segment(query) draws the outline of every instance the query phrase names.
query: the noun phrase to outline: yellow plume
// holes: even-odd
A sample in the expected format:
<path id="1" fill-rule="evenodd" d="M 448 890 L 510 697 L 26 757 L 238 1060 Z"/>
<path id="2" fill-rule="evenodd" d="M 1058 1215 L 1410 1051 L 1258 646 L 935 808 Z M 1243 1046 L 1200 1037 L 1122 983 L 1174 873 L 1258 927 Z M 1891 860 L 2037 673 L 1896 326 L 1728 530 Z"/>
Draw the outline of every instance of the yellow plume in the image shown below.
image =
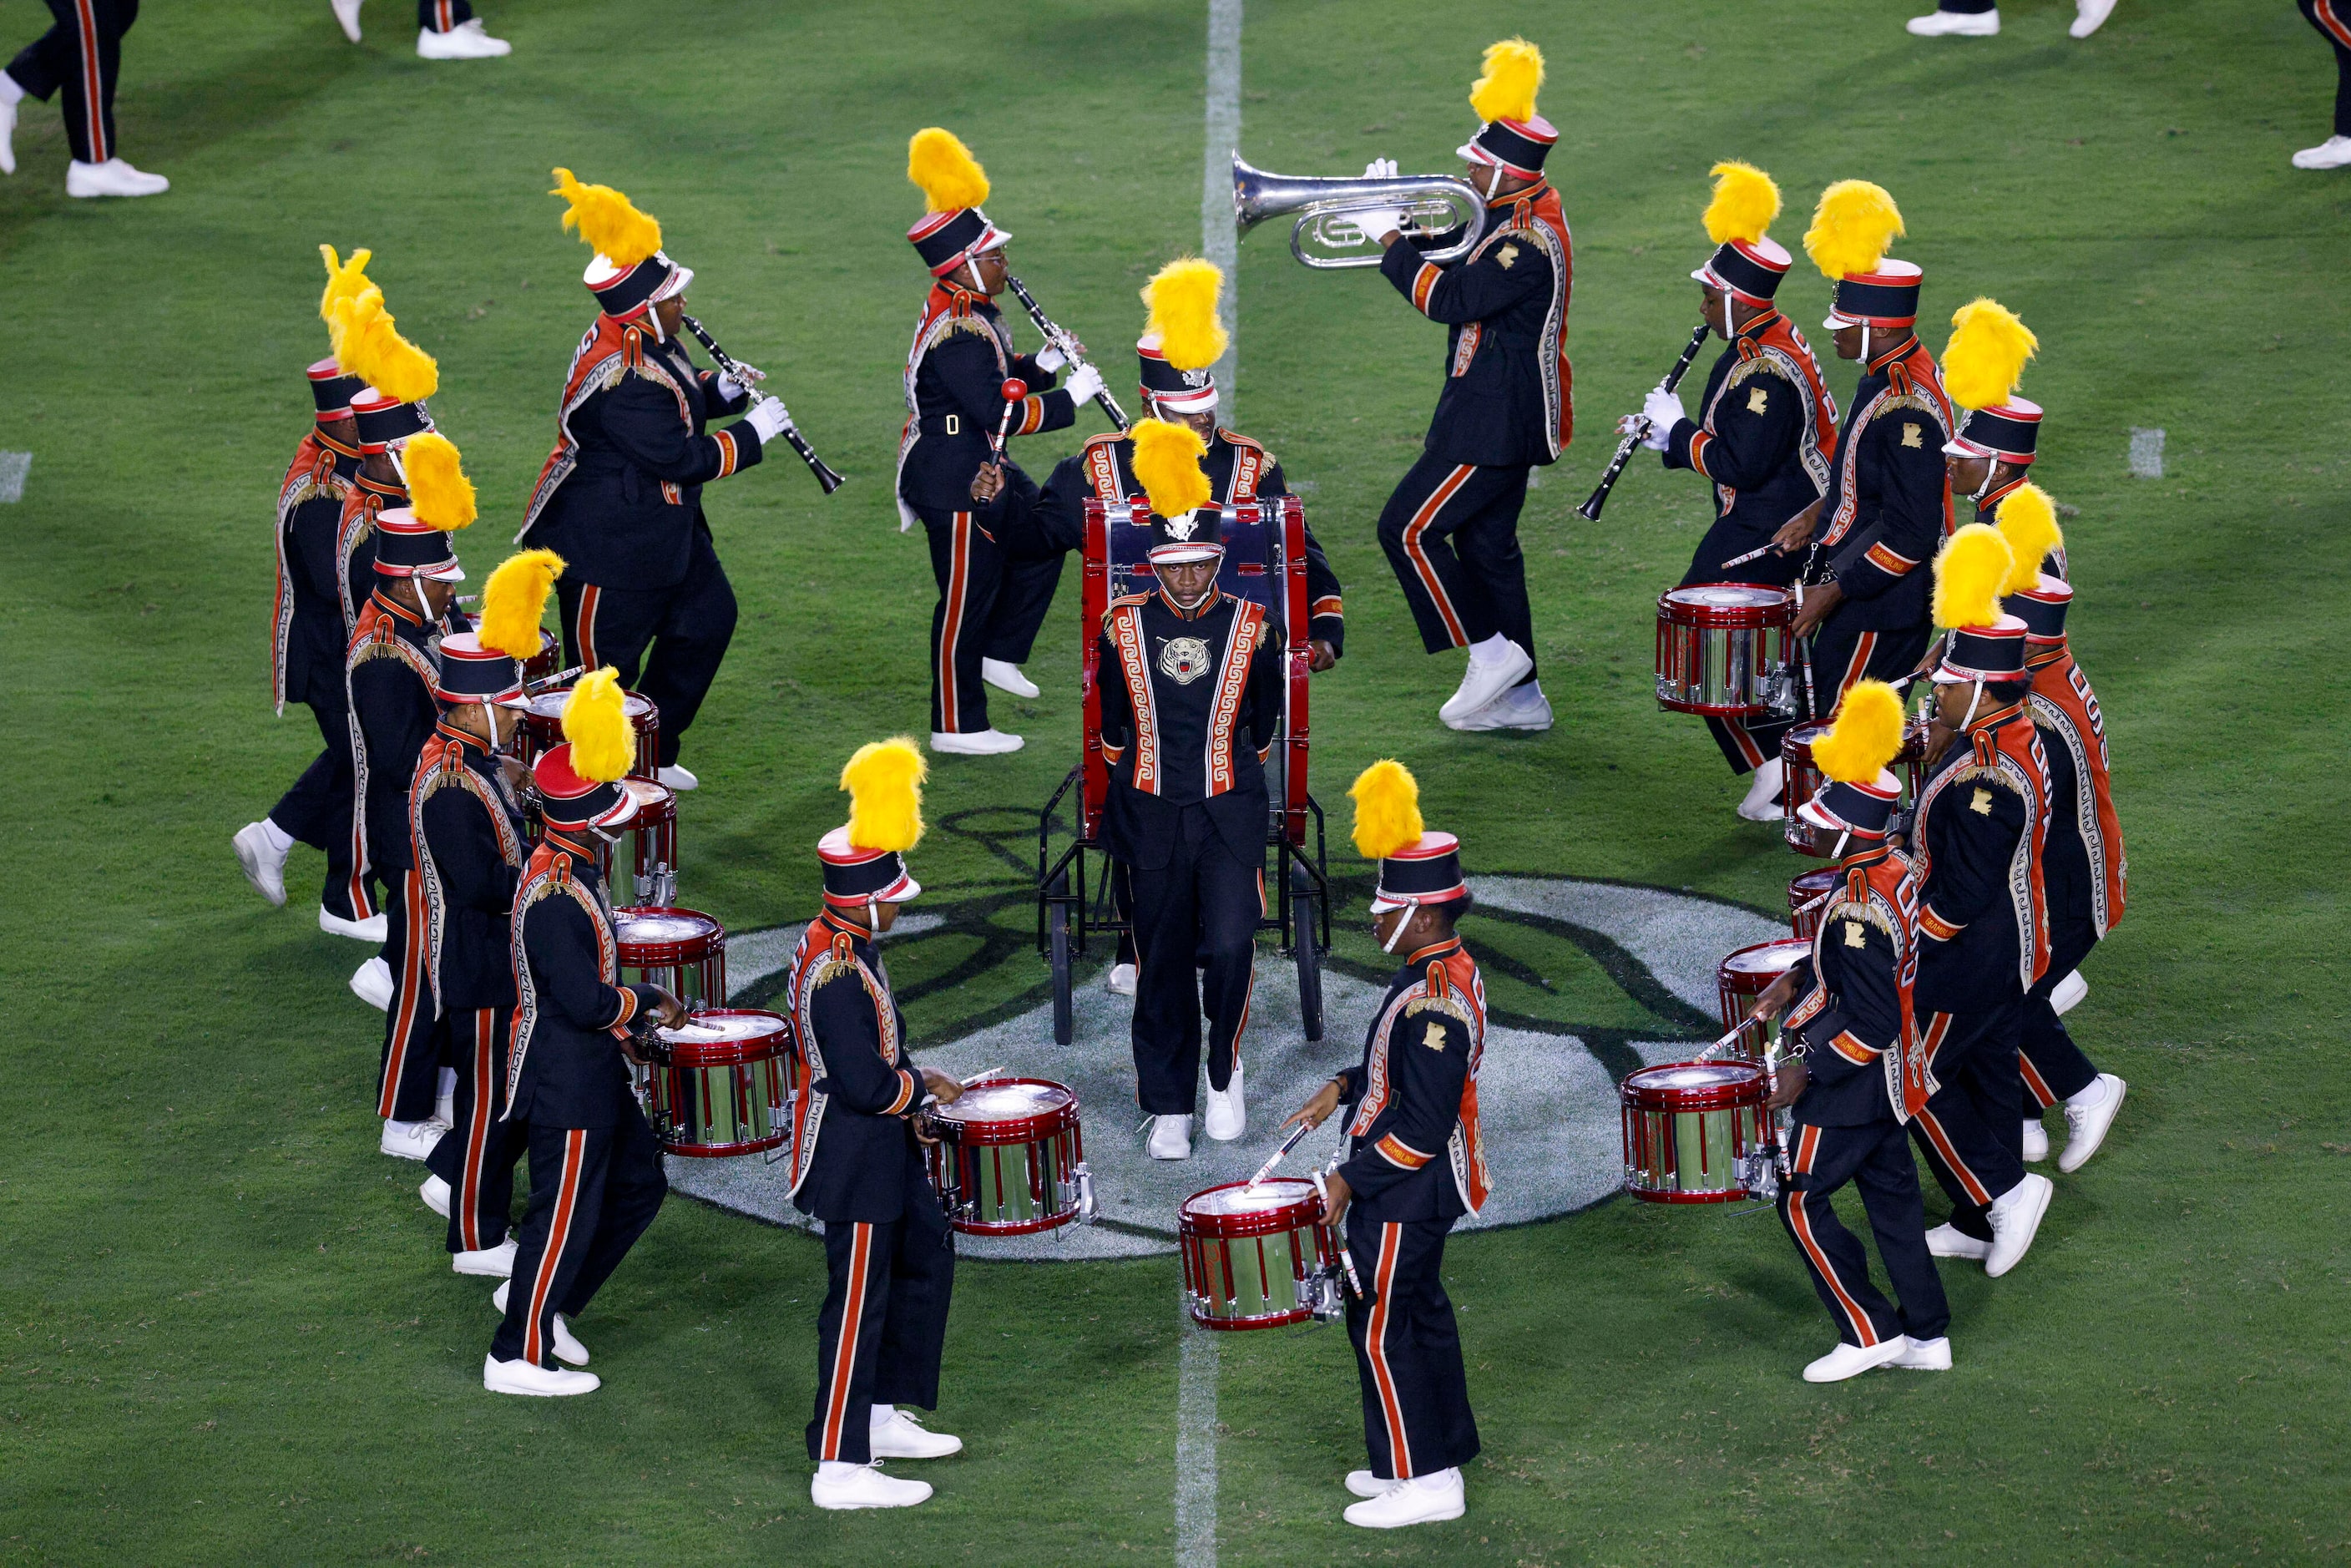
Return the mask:
<path id="1" fill-rule="evenodd" d="M 541 623 L 547 599 L 566 564 L 552 549 L 532 549 L 516 553 L 494 570 L 484 586 L 477 635 L 483 645 L 517 660 L 534 658 L 541 649 Z"/>
<path id="2" fill-rule="evenodd" d="M 864 745 L 854 753 L 841 773 L 839 787 L 852 796 L 847 835 L 852 847 L 867 851 L 906 852 L 917 844 L 925 830 L 920 812 L 922 785 L 927 771 L 925 760 L 909 738 L 898 737 Z"/>
<path id="3" fill-rule="evenodd" d="M 1224 275 L 1215 264 L 1196 257 L 1180 257 L 1164 266 L 1140 292 L 1149 312 L 1146 331 L 1160 334 L 1162 350 L 1169 365 L 1177 371 L 1197 371 L 1213 365 L 1225 354 L 1230 336 L 1217 319 L 1217 306 Z"/>
<path id="4" fill-rule="evenodd" d="M 556 168 L 551 174 L 559 183 L 547 193 L 563 195 L 569 204 L 562 221 L 565 230 L 576 230 L 583 242 L 621 268 L 631 267 L 661 249 L 663 235 L 658 221 L 635 207 L 623 193 L 607 185 L 580 183 L 568 168 Z"/>
<path id="5" fill-rule="evenodd" d="M 1824 276 L 1832 279 L 1873 271 L 1884 258 L 1892 239 L 1905 233 L 1903 219 L 1890 193 L 1875 183 L 1855 180 L 1834 182 L 1821 193 L 1813 220 L 1803 237 L 1804 248 Z"/>
<path id="6" fill-rule="evenodd" d="M 923 191 L 928 212 L 946 212 L 978 206 L 987 199 L 991 189 L 984 170 L 959 138 L 941 128 L 932 127 L 918 131 L 909 141 L 907 177 Z"/>
<path id="7" fill-rule="evenodd" d="M 437 362 L 398 333 L 394 317 L 386 309 L 381 289 L 370 284 L 357 295 L 336 302 L 331 333 L 334 356 L 344 372 L 358 376 L 380 392 L 403 402 L 420 402 L 437 392 Z"/>
<path id="8" fill-rule="evenodd" d="M 598 782 L 615 782 L 626 774 L 635 759 L 635 737 L 625 715 L 624 697 L 615 671 L 607 665 L 590 674 L 574 687 L 562 708 L 561 722 L 565 740 L 570 745 L 570 766 L 580 777 Z"/>
<path id="9" fill-rule="evenodd" d="M 1196 508 L 1209 500 L 1213 490 L 1200 465 L 1207 448 L 1200 436 L 1186 425 L 1144 417 L 1133 425 L 1134 474 L 1158 516 L 1173 518 Z"/>
<path id="10" fill-rule="evenodd" d="M 468 528 L 477 516 L 475 486 L 462 472 L 459 451 L 446 437 L 430 430 L 407 440 L 402 452 L 411 509 L 419 520 L 444 532 Z"/>
<path id="11" fill-rule="evenodd" d="M 1382 758 L 1364 769 L 1351 785 L 1349 794 L 1355 806 L 1352 841 L 1365 859 L 1380 860 L 1418 841 L 1426 828 L 1418 804 L 1417 781 L 1408 769 L 1392 758 Z"/>
<path id="12" fill-rule="evenodd" d="M 1715 180 L 1713 195 L 1701 218 L 1710 239 L 1718 245 L 1736 239 L 1750 244 L 1761 238 L 1782 207 L 1780 189 L 1766 172 L 1743 162 L 1727 161 L 1715 164 L 1709 172 Z"/>
<path id="13" fill-rule="evenodd" d="M 1990 298 L 1980 298 L 1960 307 L 1952 318 L 1953 331 L 1940 360 L 1941 380 L 1952 402 L 1971 410 L 2002 403 L 2017 388 L 2024 364 L 2037 350 L 2037 338 L 2014 313 Z"/>
<path id="14" fill-rule="evenodd" d="M 1934 564 L 1935 579 L 1931 611 L 1936 623 L 1947 628 L 1988 627 L 2001 615 L 1998 601 L 2014 559 L 2007 541 L 1992 527 L 1972 523 L 1957 530 L 1944 545 Z"/>
<path id="15" fill-rule="evenodd" d="M 371 256 L 371 250 L 367 248 L 355 249 L 347 264 L 339 261 L 333 246 L 322 243 L 319 248 L 325 264 L 328 280 L 319 303 L 320 319 L 332 328 L 336 303 L 343 299 L 355 298 L 363 290 L 372 286 L 364 270 Z"/>
<path id="16" fill-rule="evenodd" d="M 1468 101 L 1481 120 L 1531 120 L 1536 114 L 1536 96 L 1544 77 L 1544 61 L 1539 47 L 1525 39 L 1516 37 L 1490 45 L 1483 54 L 1483 73 L 1473 85 Z"/>
<path id="17" fill-rule="evenodd" d="M 1904 703 L 1888 683 L 1865 678 L 1849 688 L 1838 704 L 1835 721 L 1829 732 L 1813 740 L 1813 761 L 1828 779 L 1849 783 L 1865 783 L 1875 780 L 1900 750 L 1905 723 Z"/>
<path id="18" fill-rule="evenodd" d="M 2011 549 L 2014 563 L 2001 589 L 2003 595 L 2033 587 L 2037 583 L 2044 559 L 2064 544 L 2051 497 L 2036 485 L 2026 483 L 2001 500 L 1997 511 L 1998 532 Z"/>

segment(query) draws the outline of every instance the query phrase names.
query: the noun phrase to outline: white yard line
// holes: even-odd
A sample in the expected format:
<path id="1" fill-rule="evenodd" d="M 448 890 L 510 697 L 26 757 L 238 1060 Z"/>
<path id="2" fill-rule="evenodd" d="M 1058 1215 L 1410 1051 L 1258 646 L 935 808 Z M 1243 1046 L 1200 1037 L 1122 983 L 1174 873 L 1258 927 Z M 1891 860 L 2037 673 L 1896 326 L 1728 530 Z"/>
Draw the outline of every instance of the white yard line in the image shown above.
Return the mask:
<path id="1" fill-rule="evenodd" d="M 1175 1560 L 1179 1568 L 1215 1568 L 1217 1561 L 1217 1455 L 1218 1357 L 1217 1335 L 1192 1322 L 1179 1286 L 1180 1345 L 1175 1509 L 1176 1539 Z"/>

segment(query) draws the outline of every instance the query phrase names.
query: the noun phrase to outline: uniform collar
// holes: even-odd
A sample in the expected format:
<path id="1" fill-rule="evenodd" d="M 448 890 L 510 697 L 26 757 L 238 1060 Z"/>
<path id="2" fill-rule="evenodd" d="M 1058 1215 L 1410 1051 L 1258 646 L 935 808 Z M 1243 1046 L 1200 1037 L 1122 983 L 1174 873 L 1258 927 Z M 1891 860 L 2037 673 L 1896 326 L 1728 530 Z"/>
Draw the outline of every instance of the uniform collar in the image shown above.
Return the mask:
<path id="1" fill-rule="evenodd" d="M 1978 714 L 1966 727 L 1966 733 L 1970 734 L 1996 728 L 2017 717 L 2022 711 L 2022 702 L 2009 703 L 1990 711 Z"/>
<path id="2" fill-rule="evenodd" d="M 421 612 L 411 609 L 388 597 L 380 586 L 371 595 L 373 601 L 407 626 L 420 628 L 424 624 L 424 619 Z"/>
<path id="3" fill-rule="evenodd" d="M 2070 647 L 2062 634 L 2053 641 L 2028 640 L 2026 667 L 2029 672 L 2043 669 L 2068 654 Z"/>
<path id="4" fill-rule="evenodd" d="M 1522 202 L 1535 202 L 1550 191 L 1546 175 L 1537 179 L 1534 183 L 1506 196 L 1489 197 L 1486 204 L 1489 210 L 1498 210 L 1511 207 Z"/>
<path id="5" fill-rule="evenodd" d="M 436 733 L 444 738 L 456 743 L 477 758 L 486 758 L 489 753 L 488 744 L 481 737 L 452 724 L 444 713 L 436 723 Z"/>
<path id="6" fill-rule="evenodd" d="M 1881 374 L 1894 362 L 1907 358 L 1920 346 L 1914 329 L 1900 344 L 1867 362 L 1864 372 L 1867 374 Z"/>
<path id="7" fill-rule="evenodd" d="M 1461 947 L 1461 940 L 1457 935 L 1443 941 L 1425 946 L 1410 954 L 1405 960 L 1406 967 L 1418 966 L 1429 960 L 1445 958 Z"/>
<path id="8" fill-rule="evenodd" d="M 1746 326 L 1739 329 L 1738 337 L 1743 341 L 1759 342 L 1784 318 L 1775 308 L 1767 308 L 1762 314 L 1755 318 Z"/>
<path id="9" fill-rule="evenodd" d="M 320 446 L 342 458 L 347 458 L 356 462 L 363 460 L 363 454 L 355 446 L 347 446 L 329 435 L 322 429 L 314 429 L 313 437 Z"/>
<path id="10" fill-rule="evenodd" d="M 1221 590 L 1213 585 L 1209 591 L 1192 610 L 1187 611 L 1176 602 L 1163 585 L 1155 591 L 1161 601 L 1178 619 L 1189 622 L 1200 620 L 1224 598 Z"/>
<path id="11" fill-rule="evenodd" d="M 1861 870 L 1873 866 L 1892 853 L 1892 846 L 1882 841 L 1847 855 L 1840 863 L 1840 869 Z"/>
<path id="12" fill-rule="evenodd" d="M 544 829 L 544 842 L 566 853 L 576 862 L 572 873 L 575 877 L 586 873 L 594 873 L 598 862 L 594 852 L 584 843 L 552 827 Z"/>
<path id="13" fill-rule="evenodd" d="M 850 936 L 856 944 L 871 946 L 873 935 L 869 928 L 840 918 L 831 909 L 828 908 L 820 913 L 817 924 L 831 932 Z"/>
<path id="14" fill-rule="evenodd" d="M 360 488 L 366 493 L 389 497 L 397 497 L 402 501 L 408 500 L 408 493 L 404 487 L 396 484 L 388 485 L 372 479 L 363 473 L 356 473 L 353 477 Z"/>

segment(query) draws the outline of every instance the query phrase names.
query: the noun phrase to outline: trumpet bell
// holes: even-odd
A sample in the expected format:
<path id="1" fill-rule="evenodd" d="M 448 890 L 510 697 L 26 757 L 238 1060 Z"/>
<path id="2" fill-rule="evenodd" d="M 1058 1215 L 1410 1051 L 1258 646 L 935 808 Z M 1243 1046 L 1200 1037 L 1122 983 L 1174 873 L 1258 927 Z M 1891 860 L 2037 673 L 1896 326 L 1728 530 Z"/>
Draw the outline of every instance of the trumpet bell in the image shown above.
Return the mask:
<path id="1" fill-rule="evenodd" d="M 1349 214 L 1369 210 L 1389 210 L 1401 214 L 1408 234 L 1426 235 L 1461 229 L 1458 241 L 1423 253 L 1424 259 L 1444 265 L 1467 256 L 1480 238 L 1486 210 L 1484 201 L 1466 181 L 1451 176 L 1322 177 L 1282 175 L 1257 169 L 1236 153 L 1232 161 L 1236 225 L 1242 234 L 1271 217 L 1293 217 L 1290 248 L 1297 261 L 1313 269 L 1338 269 L 1377 267 L 1381 257 L 1374 236 Z"/>

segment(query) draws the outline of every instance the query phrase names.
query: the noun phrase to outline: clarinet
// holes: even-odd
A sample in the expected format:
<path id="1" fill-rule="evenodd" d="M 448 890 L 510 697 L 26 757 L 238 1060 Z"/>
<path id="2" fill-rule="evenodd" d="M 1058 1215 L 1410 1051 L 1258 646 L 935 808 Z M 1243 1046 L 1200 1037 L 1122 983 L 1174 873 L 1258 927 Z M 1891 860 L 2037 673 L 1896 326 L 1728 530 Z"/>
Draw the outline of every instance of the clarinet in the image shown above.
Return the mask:
<path id="1" fill-rule="evenodd" d="M 1018 277 L 1008 273 L 1006 281 L 1050 346 L 1060 350 L 1070 366 L 1085 364 L 1073 337 L 1044 313 L 1037 301 Z M 1130 430 L 1131 423 L 1106 386 L 1093 399 L 1122 433 Z"/>
<path id="2" fill-rule="evenodd" d="M 682 323 L 703 345 L 721 369 L 747 392 L 754 392 L 767 378 L 764 371 L 738 362 L 726 352 L 699 321 L 690 315 L 680 315 Z M 793 424 L 787 411 L 782 434 L 806 464 L 826 495 L 830 495 L 843 483 L 843 476 L 828 466 Z"/>
<path id="3" fill-rule="evenodd" d="M 1644 438 L 1649 434 L 1649 423 L 1644 418 L 1635 430 L 1624 437 L 1592 496 L 1575 510 L 1588 520 L 1597 521 L 1615 482 Z M 1658 384 L 1658 392 L 1672 392 L 1696 357 L 1711 328 L 1702 324 L 1695 331 L 1676 364 Z"/>

